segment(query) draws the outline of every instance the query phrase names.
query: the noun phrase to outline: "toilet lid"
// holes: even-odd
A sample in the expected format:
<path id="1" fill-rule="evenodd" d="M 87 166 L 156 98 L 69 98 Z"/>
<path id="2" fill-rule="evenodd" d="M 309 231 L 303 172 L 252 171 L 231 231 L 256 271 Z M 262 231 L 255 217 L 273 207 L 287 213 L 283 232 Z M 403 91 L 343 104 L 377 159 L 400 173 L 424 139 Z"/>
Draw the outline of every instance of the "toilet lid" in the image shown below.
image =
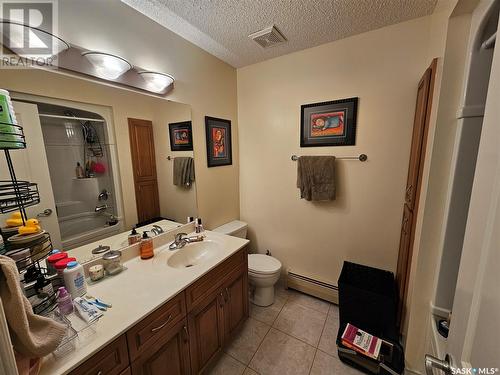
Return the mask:
<path id="1" fill-rule="evenodd" d="M 271 256 L 260 254 L 248 254 L 248 267 L 251 272 L 263 274 L 268 274 L 278 272 L 281 268 L 281 262 L 275 258 Z"/>

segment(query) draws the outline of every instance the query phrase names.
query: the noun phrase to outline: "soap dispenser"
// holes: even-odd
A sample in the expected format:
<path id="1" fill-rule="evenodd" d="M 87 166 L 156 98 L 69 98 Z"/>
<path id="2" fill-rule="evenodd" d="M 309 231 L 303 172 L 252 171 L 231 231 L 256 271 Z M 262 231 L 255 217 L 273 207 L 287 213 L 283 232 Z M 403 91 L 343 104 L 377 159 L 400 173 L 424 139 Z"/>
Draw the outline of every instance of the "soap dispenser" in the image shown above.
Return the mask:
<path id="1" fill-rule="evenodd" d="M 153 257 L 154 256 L 153 243 L 153 239 L 151 238 L 147 235 L 147 231 L 144 231 L 142 237 L 140 244 L 140 253 L 141 259 L 149 259 Z"/>
<path id="2" fill-rule="evenodd" d="M 134 227 L 128 237 L 128 244 L 131 245 L 132 245 L 141 241 L 141 235 L 138 233 L 137 232 L 135 227 Z"/>

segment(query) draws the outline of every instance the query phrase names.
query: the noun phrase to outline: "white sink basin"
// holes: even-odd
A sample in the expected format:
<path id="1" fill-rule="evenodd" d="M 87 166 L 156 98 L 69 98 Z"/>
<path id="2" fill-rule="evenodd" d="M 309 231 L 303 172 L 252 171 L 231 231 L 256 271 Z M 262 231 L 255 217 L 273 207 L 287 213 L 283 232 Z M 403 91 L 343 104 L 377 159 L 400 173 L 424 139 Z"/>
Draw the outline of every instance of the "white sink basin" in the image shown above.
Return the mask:
<path id="1" fill-rule="evenodd" d="M 180 249 L 167 260 L 167 265 L 174 268 L 187 268 L 197 266 L 220 256 L 223 251 L 221 246 L 217 243 L 211 240 L 204 240 L 203 242 L 191 243 Z"/>

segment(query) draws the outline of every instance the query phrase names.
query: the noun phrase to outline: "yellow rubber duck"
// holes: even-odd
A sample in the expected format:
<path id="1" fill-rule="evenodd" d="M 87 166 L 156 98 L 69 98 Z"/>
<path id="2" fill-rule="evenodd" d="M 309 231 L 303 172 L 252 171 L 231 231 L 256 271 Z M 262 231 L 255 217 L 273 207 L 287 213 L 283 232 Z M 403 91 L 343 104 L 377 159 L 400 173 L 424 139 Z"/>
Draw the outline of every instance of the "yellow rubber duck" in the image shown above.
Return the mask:
<path id="1" fill-rule="evenodd" d="M 41 228 L 37 219 L 28 219 L 25 224 L 24 226 L 20 226 L 18 229 L 18 233 L 21 235 L 26 235 L 39 233 L 41 230 Z"/>

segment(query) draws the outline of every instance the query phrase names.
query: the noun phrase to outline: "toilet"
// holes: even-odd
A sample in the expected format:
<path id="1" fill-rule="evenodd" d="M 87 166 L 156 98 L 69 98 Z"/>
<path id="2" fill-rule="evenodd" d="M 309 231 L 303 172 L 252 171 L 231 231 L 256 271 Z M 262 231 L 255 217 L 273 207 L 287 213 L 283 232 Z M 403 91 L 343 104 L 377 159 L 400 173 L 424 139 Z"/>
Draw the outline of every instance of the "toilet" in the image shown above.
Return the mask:
<path id="1" fill-rule="evenodd" d="M 248 254 L 248 268 L 249 282 L 255 289 L 251 300 L 253 304 L 260 306 L 268 306 L 273 304 L 274 300 L 274 286 L 280 277 L 281 271 L 281 262 L 277 259 L 271 256 L 260 254 Z M 247 232 L 247 223 L 236 220 L 225 224 L 212 231 L 241 238 L 246 238 Z"/>

